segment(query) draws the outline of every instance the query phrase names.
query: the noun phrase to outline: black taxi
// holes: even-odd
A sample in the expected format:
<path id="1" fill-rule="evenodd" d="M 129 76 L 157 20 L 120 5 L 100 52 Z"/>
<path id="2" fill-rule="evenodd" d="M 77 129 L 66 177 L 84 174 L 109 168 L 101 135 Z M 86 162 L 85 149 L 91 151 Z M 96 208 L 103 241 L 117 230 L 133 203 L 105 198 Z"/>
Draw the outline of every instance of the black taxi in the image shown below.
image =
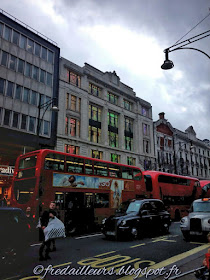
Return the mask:
<path id="1" fill-rule="evenodd" d="M 1 220 L 0 229 L 0 266 L 2 272 L 3 266 L 7 270 L 7 265 L 11 265 L 16 264 L 18 260 L 22 258 L 28 249 L 31 240 L 30 239 L 31 227 L 25 214 L 22 210 L 18 208 L 6 207 L 0 207 L 0 222 Z"/>
<path id="2" fill-rule="evenodd" d="M 126 212 L 118 211 L 117 210 L 116 214 L 102 221 L 102 233 L 107 237 L 114 237 L 117 239 L 120 237 L 127 237 L 135 239 L 141 236 L 146 233 L 151 234 L 149 233 L 157 232 L 168 233 L 171 222 L 170 215 L 165 209 L 164 203 L 160 200 L 156 199 L 136 199 L 129 202 L 129 205 L 125 211 Z"/>

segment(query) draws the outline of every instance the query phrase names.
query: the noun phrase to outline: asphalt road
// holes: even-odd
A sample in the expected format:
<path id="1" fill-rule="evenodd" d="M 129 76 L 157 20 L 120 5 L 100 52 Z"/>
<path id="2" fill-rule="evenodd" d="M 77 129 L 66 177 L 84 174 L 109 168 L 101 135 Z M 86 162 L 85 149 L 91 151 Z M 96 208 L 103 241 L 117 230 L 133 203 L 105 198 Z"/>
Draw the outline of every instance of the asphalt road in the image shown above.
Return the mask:
<path id="1" fill-rule="evenodd" d="M 145 237 L 141 239 L 133 241 L 118 241 L 105 239 L 102 234 L 98 234 L 70 237 L 60 240 L 56 240 L 57 251 L 50 253 L 52 259 L 47 261 L 39 262 L 38 255 L 39 245 L 35 244 L 32 245 L 26 255 L 16 267 L 11 267 L 6 270 L 0 279 L 14 280 L 39 279 L 56 279 L 60 280 L 67 279 L 80 280 L 87 279 L 96 280 L 107 279 L 111 280 L 115 279 L 126 280 L 131 280 L 135 278 L 152 279 L 158 276 L 166 279 L 169 275 L 173 276 L 180 271 L 178 267 L 173 266 L 175 262 L 197 253 L 208 245 L 197 240 L 193 242 L 184 242 L 178 223 L 172 223 L 169 235 Z"/>

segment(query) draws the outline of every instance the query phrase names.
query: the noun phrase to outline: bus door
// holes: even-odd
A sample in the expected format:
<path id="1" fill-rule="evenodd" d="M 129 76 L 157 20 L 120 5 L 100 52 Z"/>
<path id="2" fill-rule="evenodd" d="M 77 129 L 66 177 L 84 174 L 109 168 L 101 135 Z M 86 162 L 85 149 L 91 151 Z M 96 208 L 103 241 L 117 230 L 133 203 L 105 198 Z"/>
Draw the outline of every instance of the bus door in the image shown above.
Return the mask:
<path id="1" fill-rule="evenodd" d="M 70 228 L 69 232 L 74 233 L 75 231 L 80 232 L 89 231 L 87 230 L 93 229 L 92 228 L 94 224 L 94 194 L 92 193 L 74 192 L 70 192 L 65 194 L 65 208 L 66 212 L 65 219 L 66 226 Z"/>
<path id="2" fill-rule="evenodd" d="M 84 214 L 86 227 L 88 231 L 90 231 L 94 229 L 95 218 L 94 209 L 94 193 L 85 193 L 85 198 L 84 203 L 85 203 L 84 207 L 85 209 Z"/>
<path id="3" fill-rule="evenodd" d="M 64 223 L 65 219 L 65 194 L 62 192 L 55 192 L 55 198 L 56 208 L 59 213 L 59 214 L 61 221 L 63 221 Z"/>

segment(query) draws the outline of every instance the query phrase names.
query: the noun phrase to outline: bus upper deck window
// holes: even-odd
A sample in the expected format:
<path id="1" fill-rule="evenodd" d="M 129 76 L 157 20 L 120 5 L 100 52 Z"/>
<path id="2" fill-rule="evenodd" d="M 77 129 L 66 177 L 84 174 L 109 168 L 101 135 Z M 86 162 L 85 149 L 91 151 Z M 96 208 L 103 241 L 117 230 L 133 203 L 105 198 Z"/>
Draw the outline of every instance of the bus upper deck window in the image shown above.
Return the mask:
<path id="1" fill-rule="evenodd" d="M 45 160 L 45 169 L 52 170 L 60 171 L 64 171 L 64 157 L 65 159 L 64 155 L 62 155 L 54 153 L 48 153 L 50 154 L 46 155 Z"/>
<path id="2" fill-rule="evenodd" d="M 30 156 L 32 157 L 27 157 L 20 160 L 19 165 L 19 169 L 22 169 L 34 167 L 36 166 L 37 158 L 37 156 Z"/>
<path id="3" fill-rule="evenodd" d="M 107 165 L 106 163 L 98 162 L 94 162 L 94 175 L 108 176 L 108 172 Z"/>
<path id="4" fill-rule="evenodd" d="M 124 167 L 122 167 L 122 178 L 127 179 L 132 179 L 133 177 L 132 168 Z"/>
<path id="5" fill-rule="evenodd" d="M 93 162 L 94 161 L 85 159 L 85 174 L 89 174 L 92 175 L 93 173 Z"/>
<path id="6" fill-rule="evenodd" d="M 121 178 L 121 171 L 119 166 L 118 165 L 110 164 L 109 167 L 109 176 L 112 177 Z"/>
<path id="7" fill-rule="evenodd" d="M 84 173 L 84 160 L 81 158 L 77 158 L 72 156 L 71 158 L 71 156 L 67 156 L 66 159 L 66 166 L 67 172 L 82 173 Z"/>

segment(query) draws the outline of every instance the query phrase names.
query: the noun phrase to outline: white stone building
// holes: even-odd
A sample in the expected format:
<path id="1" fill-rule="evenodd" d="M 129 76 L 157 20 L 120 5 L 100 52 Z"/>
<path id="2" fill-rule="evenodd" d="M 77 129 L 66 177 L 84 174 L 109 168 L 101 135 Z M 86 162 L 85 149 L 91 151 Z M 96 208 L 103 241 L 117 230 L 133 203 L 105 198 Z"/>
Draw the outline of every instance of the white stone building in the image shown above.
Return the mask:
<path id="1" fill-rule="evenodd" d="M 177 129 L 173 127 L 167 119 L 165 119 L 165 115 L 163 112 L 159 114 L 159 119 L 154 124 L 154 135 L 155 147 L 157 162 L 157 170 L 172 173 L 189 176 L 196 177 L 202 180 L 206 179 L 210 179 L 210 148 L 208 139 L 201 140 L 196 137 L 196 134 L 192 126 L 188 127 L 184 132 Z"/>
<path id="2" fill-rule="evenodd" d="M 155 162 L 153 132 L 152 109 L 151 104 L 137 97 L 132 88 L 122 83 L 115 72 L 103 72 L 86 63 L 81 67 L 61 57 L 60 62 L 59 110 L 58 117 L 57 144 L 56 150 L 68 152 L 90 157 L 126 164 L 139 166 L 143 169 L 150 169 L 155 168 Z"/>

